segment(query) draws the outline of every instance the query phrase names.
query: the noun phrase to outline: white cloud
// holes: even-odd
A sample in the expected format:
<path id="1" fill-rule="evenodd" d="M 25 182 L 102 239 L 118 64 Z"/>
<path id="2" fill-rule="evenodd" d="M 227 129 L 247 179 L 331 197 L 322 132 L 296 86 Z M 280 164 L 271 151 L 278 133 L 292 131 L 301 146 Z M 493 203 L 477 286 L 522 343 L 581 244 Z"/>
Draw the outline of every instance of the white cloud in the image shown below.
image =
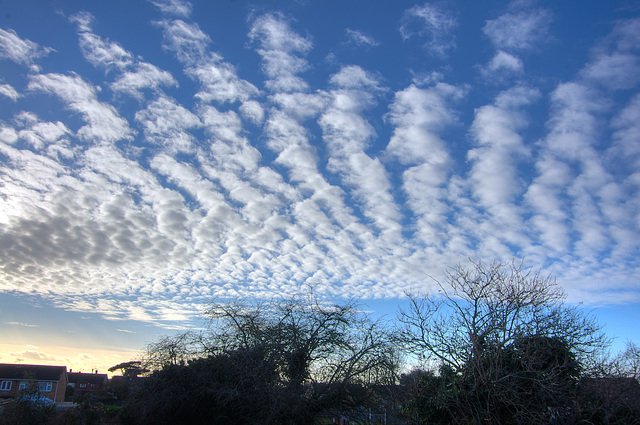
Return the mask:
<path id="1" fill-rule="evenodd" d="M 33 64 L 34 60 L 46 55 L 54 49 L 43 47 L 32 41 L 20 38 L 15 31 L 11 29 L 5 30 L 0 27 L 0 58 L 6 58 L 18 64 L 29 65 Z"/>
<path id="2" fill-rule="evenodd" d="M 48 145 L 57 141 L 62 137 L 71 134 L 71 132 L 63 123 L 59 121 L 55 123 L 47 122 L 41 122 L 35 123 L 29 127 L 22 130 L 18 133 L 19 137 L 32 145 L 35 149 L 41 149 L 46 145 Z"/>
<path id="3" fill-rule="evenodd" d="M 114 141 L 132 138 L 132 132 L 126 120 L 120 117 L 116 109 L 111 105 L 101 102 L 97 98 L 97 93 L 96 89 L 77 75 L 70 76 L 58 74 L 43 74 L 31 76 L 28 87 L 31 91 L 40 91 L 57 95 L 61 100 L 65 102 L 68 108 L 81 114 L 87 123 L 77 131 L 78 136 L 86 140 L 97 140 Z"/>
<path id="4" fill-rule="evenodd" d="M 309 64 L 303 57 L 296 56 L 308 53 L 312 46 L 311 41 L 294 32 L 283 15 L 279 14 L 268 14 L 259 17 L 254 21 L 249 36 L 250 40 L 259 46 L 257 50 L 263 61 L 263 70 L 270 79 L 266 83 L 267 87 L 274 91 L 294 92 L 307 90 L 308 84 L 296 75 L 306 70 Z"/>
<path id="5" fill-rule="evenodd" d="M 176 54 L 178 60 L 187 65 L 186 74 L 191 78 L 199 82 L 202 86 L 194 96 L 204 102 L 216 101 L 221 103 L 230 102 L 249 102 L 251 98 L 258 95 L 259 91 L 254 85 L 243 79 L 239 78 L 234 67 L 223 60 L 221 56 L 208 50 L 211 39 L 202 32 L 197 24 L 185 22 L 181 20 L 173 21 L 163 21 L 159 23 L 163 30 L 164 42 L 163 47 Z M 251 112 L 256 112 L 255 106 Z"/>
<path id="6" fill-rule="evenodd" d="M 239 109 L 243 116 L 244 116 L 252 122 L 257 125 L 261 124 L 263 122 L 265 113 L 263 108 L 260 103 L 254 100 L 248 100 L 241 105 Z"/>
<path id="7" fill-rule="evenodd" d="M 169 72 L 162 70 L 155 65 L 135 59 L 133 54 L 117 44 L 92 33 L 92 24 L 95 19 L 92 15 L 86 12 L 81 12 L 71 16 L 70 21 L 76 24 L 78 29 L 81 49 L 86 60 L 96 67 L 104 69 L 107 75 L 116 74 L 116 79 L 109 85 L 113 92 L 119 95 L 128 95 L 140 101 L 144 100 L 143 90 L 149 89 L 160 93 L 160 86 L 177 86 L 177 82 Z"/>
<path id="8" fill-rule="evenodd" d="M 69 17 L 69 22 L 76 24 L 78 31 L 83 32 L 92 32 L 92 26 L 96 18 L 90 13 L 85 11 L 81 11 Z"/>
<path id="9" fill-rule="evenodd" d="M 177 58 L 182 62 L 190 65 L 206 59 L 208 46 L 211 42 L 210 38 L 201 30 L 197 24 L 193 24 L 187 23 L 182 20 L 177 19 L 172 21 L 161 21 L 157 24 L 162 28 L 164 41 L 163 48 L 176 54 Z"/>
<path id="10" fill-rule="evenodd" d="M 202 126 L 199 118 L 181 105 L 177 104 L 176 100 L 163 96 L 151 102 L 145 109 L 136 112 L 135 116 L 135 120 L 143 127 L 145 136 L 149 141 L 169 147 L 172 152 L 191 152 L 193 148 L 194 137 L 186 131 L 192 128 L 196 128 Z"/>
<path id="11" fill-rule="evenodd" d="M 354 30 L 347 28 L 346 30 L 346 34 L 349 41 L 350 42 L 358 46 L 363 46 L 374 47 L 379 45 L 380 43 L 378 42 L 372 37 L 362 32 L 363 31 Z"/>
<path id="12" fill-rule="evenodd" d="M 276 104 L 280 110 L 294 117 L 299 120 L 302 120 L 316 116 L 326 105 L 328 103 L 327 94 L 323 92 L 312 94 L 296 92 L 292 93 L 277 93 L 269 97 Z"/>
<path id="13" fill-rule="evenodd" d="M 16 322 L 6 322 L 7 325 L 25 327 L 39 327 L 39 325 L 29 324 L 30 323 Z"/>
<path id="14" fill-rule="evenodd" d="M 611 89 L 633 89 L 640 81 L 640 59 L 636 55 L 617 53 L 599 56 L 595 61 L 590 63 L 583 69 L 582 73 L 583 77 Z"/>
<path id="15" fill-rule="evenodd" d="M 420 89 L 413 85 L 395 94 L 395 102 L 391 105 L 388 118 L 396 127 L 385 152 L 404 164 L 416 164 L 427 162 L 432 164 L 439 168 L 447 167 L 449 156 L 442 141 L 437 135 L 438 131 L 455 121 L 456 115 L 449 105 L 450 100 L 462 96 L 462 91 L 455 89 L 451 91 L 448 86 L 442 84 L 428 89 Z"/>
<path id="16" fill-rule="evenodd" d="M 489 72 L 493 74 L 498 74 L 502 72 L 509 72 L 517 74 L 522 73 L 524 68 L 522 60 L 506 52 L 499 50 L 486 67 L 485 72 Z"/>
<path id="17" fill-rule="evenodd" d="M 598 115 L 604 112 L 607 105 L 598 98 L 597 92 L 583 84 L 573 82 L 559 85 L 552 95 L 553 115 L 550 121 L 550 131 L 544 142 L 544 157 L 537 164 L 539 173 L 528 190 L 527 197 L 537 213 L 531 220 L 541 233 L 545 244 L 558 250 L 571 249 L 575 254 L 586 261 L 592 261 L 610 248 L 612 238 L 620 240 L 621 230 L 619 220 L 626 216 L 624 196 L 620 195 L 621 188 L 607 168 L 603 158 L 596 149 L 598 129 Z M 572 233 L 575 237 L 572 244 L 568 245 Z"/>
<path id="18" fill-rule="evenodd" d="M 237 76 L 234 68 L 229 64 L 221 61 L 215 56 L 206 62 L 200 63 L 196 66 L 187 70 L 187 74 L 198 81 L 202 84 L 202 88 L 195 96 L 205 102 L 209 102 L 213 100 L 220 102 L 246 102 L 252 97 L 259 94 L 258 89 L 252 84 L 245 80 L 241 79 Z"/>
<path id="19" fill-rule="evenodd" d="M 472 127 L 472 132 L 479 147 L 469 150 L 468 157 L 472 164 L 470 175 L 475 194 L 486 209 L 512 203 L 515 195 L 519 193 L 520 183 L 517 173 L 518 165 L 518 158 L 523 159 L 528 155 L 529 151 L 517 132 L 527 125 L 520 113 L 511 109 L 505 109 L 491 105 L 487 105 L 476 110 L 475 117 Z M 532 92 L 530 96 L 537 97 L 538 92 Z"/>
<path id="20" fill-rule="evenodd" d="M 589 149 L 593 142 L 594 136 L 597 130 L 597 121 L 594 113 L 606 106 L 597 100 L 599 95 L 595 89 L 580 83 L 570 82 L 559 84 L 551 95 L 553 109 L 550 120 L 551 131 L 548 137 L 547 147 L 555 154 L 569 160 L 579 161 Z"/>
<path id="21" fill-rule="evenodd" d="M 2 126 L 1 128 L 0 126 L 0 141 L 7 144 L 14 144 L 19 138 L 18 133 L 14 128 L 6 126 Z"/>
<path id="22" fill-rule="evenodd" d="M 448 50 L 455 48 L 455 40 L 452 31 L 458 24 L 456 19 L 451 13 L 432 4 L 427 3 L 421 6 L 417 5 L 405 11 L 401 20 L 400 27 L 400 32 L 404 40 L 406 40 L 415 36 L 426 39 L 426 48 L 432 53 L 439 56 L 446 54 Z"/>
<path id="23" fill-rule="evenodd" d="M 81 49 L 85 57 L 92 65 L 109 69 L 122 69 L 133 63 L 133 59 L 132 55 L 117 43 L 108 41 L 92 33 L 90 24 L 92 18 L 85 13 L 78 15 L 74 15 L 71 20 L 77 23 L 79 31 Z"/>
<path id="24" fill-rule="evenodd" d="M 142 98 L 141 89 L 147 89 L 158 90 L 160 86 L 177 86 L 177 82 L 169 72 L 160 69 L 152 64 L 143 62 L 135 64 L 135 71 L 125 72 L 115 81 L 111 84 L 111 88 L 114 92 L 123 93 L 130 95 L 141 100 Z"/>
<path id="25" fill-rule="evenodd" d="M 484 218 L 478 218 L 477 229 L 479 239 L 493 246 L 492 250 L 498 258 L 507 258 L 511 251 L 502 244 L 508 244 L 521 250 L 531 243 L 524 231 L 525 227 L 522 218 L 524 212 L 518 205 L 518 199 L 523 194 L 525 186 L 525 175 L 519 171 L 524 161 L 529 158 L 530 150 L 519 133 L 529 124 L 523 114 L 522 108 L 538 99 L 541 95 L 537 90 L 525 87 L 516 87 L 499 93 L 493 105 L 486 105 L 476 109 L 471 131 L 478 146 L 468 151 L 467 156 L 471 164 L 469 179 L 472 194 L 486 213 Z"/>
<path id="26" fill-rule="evenodd" d="M 391 138 L 385 152 L 390 157 L 409 167 L 402 174 L 402 188 L 407 196 L 407 205 L 415 216 L 412 228 L 416 229 L 417 241 L 437 248 L 446 238 L 445 228 L 449 209 L 446 205 L 446 194 L 444 186 L 450 173 L 451 157 L 439 133 L 456 121 L 456 114 L 450 104 L 452 100 L 460 98 L 463 94 L 462 90 L 441 83 L 426 89 L 421 89 L 412 85 L 396 94 L 387 118 L 395 127 Z"/>
<path id="27" fill-rule="evenodd" d="M 14 101 L 15 101 L 22 96 L 16 91 L 14 87 L 8 84 L 0 84 L 0 95 L 6 96 Z"/>
<path id="28" fill-rule="evenodd" d="M 640 18 L 631 18 L 618 20 L 610 34 L 597 42 L 591 52 L 591 60 L 585 65 L 580 74 L 583 80 L 609 90 L 626 90 L 634 88 L 638 84 L 637 69 L 639 67 L 637 54 L 640 43 Z"/>
<path id="29" fill-rule="evenodd" d="M 223 113 L 210 106 L 200 108 L 199 112 L 205 127 L 205 133 L 212 141 L 210 148 L 211 157 L 205 154 L 202 163 L 210 164 L 216 168 L 231 171 L 237 174 L 245 176 L 249 173 L 257 172 L 262 155 L 256 148 L 252 146 L 243 134 L 242 124 L 238 115 L 232 111 Z"/>
<path id="30" fill-rule="evenodd" d="M 190 16 L 192 11 L 192 6 L 190 3 L 179 0 L 151 0 L 151 3 L 158 7 L 162 13 L 171 15 L 175 15 L 179 17 L 186 18 Z"/>
<path id="31" fill-rule="evenodd" d="M 359 67 L 352 66 L 343 68 L 330 79 L 331 83 L 339 87 L 329 92 L 331 104 L 318 120 L 323 131 L 323 138 L 327 144 L 331 156 L 328 160 L 328 169 L 340 175 L 347 186 L 353 189 L 352 195 L 367 218 L 374 221 L 380 231 L 384 233 L 384 238 L 388 244 L 400 242 L 400 215 L 391 193 L 391 186 L 385 168 L 378 159 L 372 158 L 365 153 L 371 138 L 375 136 L 375 132 L 371 126 L 362 116 L 363 111 L 374 105 L 370 92 L 378 89 L 379 82 Z"/>
<path id="32" fill-rule="evenodd" d="M 626 163 L 632 168 L 623 170 L 627 175 L 632 176 L 640 171 L 640 146 L 637 142 L 640 138 L 640 121 L 636 118 L 640 112 L 640 94 L 634 96 L 629 102 L 612 121 L 611 124 L 615 131 L 613 135 L 614 144 L 610 150 L 610 154 L 614 155 L 615 161 L 617 161 L 618 167 L 624 167 Z"/>
<path id="33" fill-rule="evenodd" d="M 351 65 L 342 67 L 339 72 L 331 76 L 330 81 L 331 84 L 342 88 L 348 88 L 361 89 L 374 92 L 382 90 L 382 87 L 380 86 L 379 77 L 375 76 L 358 66 Z"/>
<path id="34" fill-rule="evenodd" d="M 498 49 L 508 51 L 528 50 L 536 47 L 538 43 L 546 41 L 549 36 L 549 26 L 553 16 L 549 10 L 543 9 L 535 10 L 514 10 L 497 18 L 492 20 L 488 20 L 483 28 L 484 33 Z"/>
<path id="35" fill-rule="evenodd" d="M 615 27 L 612 32 L 610 37 L 615 43 L 616 50 L 623 51 L 630 51 L 637 50 L 640 43 L 640 18 L 634 17 L 636 18 L 625 19 L 617 22 Z"/>
<path id="36" fill-rule="evenodd" d="M 41 361 L 55 361 L 60 360 L 53 356 L 52 356 L 44 352 L 37 351 L 33 350 L 27 350 L 20 352 L 14 352 L 8 353 L 12 356 L 22 359 L 29 359 Z"/>

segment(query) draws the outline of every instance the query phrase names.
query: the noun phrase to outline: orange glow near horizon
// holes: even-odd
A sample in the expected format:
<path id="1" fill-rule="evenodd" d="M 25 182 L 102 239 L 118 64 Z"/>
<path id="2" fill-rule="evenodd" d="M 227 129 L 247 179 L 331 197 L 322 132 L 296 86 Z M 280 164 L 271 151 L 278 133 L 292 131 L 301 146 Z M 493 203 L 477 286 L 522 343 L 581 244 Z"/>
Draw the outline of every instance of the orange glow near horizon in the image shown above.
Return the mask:
<path id="1" fill-rule="evenodd" d="M 48 365 L 67 366 L 67 371 L 91 373 L 97 371 L 101 373 L 107 373 L 111 378 L 114 374 L 108 371 L 109 368 L 119 363 L 136 359 L 141 352 L 135 350 L 117 349 L 112 350 L 104 349 L 80 349 L 76 347 L 52 346 L 42 346 L 0 343 L 0 363 L 14 363 Z"/>

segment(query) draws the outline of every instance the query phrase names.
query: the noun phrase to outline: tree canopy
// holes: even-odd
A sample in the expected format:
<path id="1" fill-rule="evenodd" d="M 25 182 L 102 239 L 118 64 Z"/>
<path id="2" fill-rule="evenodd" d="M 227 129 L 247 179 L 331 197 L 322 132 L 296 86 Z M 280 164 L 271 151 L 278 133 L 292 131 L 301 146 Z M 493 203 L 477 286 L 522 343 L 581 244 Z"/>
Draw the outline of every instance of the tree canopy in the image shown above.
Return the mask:
<path id="1" fill-rule="evenodd" d="M 296 299 L 282 301 L 221 304 L 212 305 L 204 314 L 210 320 L 207 330 L 200 333 L 188 332 L 150 345 L 148 352 L 149 363 L 157 369 L 145 382 L 132 403 L 139 423 L 178 423 L 176 418 L 189 418 L 190 423 L 217 423 L 214 418 L 235 423 L 280 423 L 303 424 L 315 423 L 322 415 L 338 414 L 361 414 L 361 408 L 375 399 L 375 388 L 394 383 L 397 364 L 397 356 L 388 329 L 373 321 L 354 304 L 324 305 L 313 299 Z M 203 408 L 205 399 L 211 401 L 209 407 Z"/>
<path id="2" fill-rule="evenodd" d="M 435 294 L 409 297 L 409 309 L 399 311 L 395 328 L 373 320 L 352 302 L 341 305 L 325 304 L 312 297 L 265 301 L 239 301 L 211 304 L 204 313 L 208 323 L 204 330 L 183 332 L 149 344 L 143 361 L 118 364 L 111 369 L 134 370 L 148 368 L 154 371 L 133 390 L 124 416 L 133 424 L 309 424 L 326 422 L 330 417 L 346 416 L 365 424 L 375 420 L 372 410 L 383 407 L 399 412 L 409 424 L 513 424 L 554 423 L 627 424 L 640 414 L 640 385 L 638 381 L 638 348 L 632 343 L 619 357 L 605 361 L 604 350 L 609 342 L 594 319 L 581 308 L 564 303 L 565 294 L 555 280 L 521 264 L 473 263 L 469 269 L 461 266 L 451 269 Z M 420 359 L 428 369 L 399 375 L 403 359 Z"/>
<path id="3" fill-rule="evenodd" d="M 563 303 L 564 293 L 554 280 L 517 264 L 494 263 L 488 266 L 476 262 L 471 269 L 458 267 L 449 272 L 445 282 L 438 282 L 440 290 L 435 296 L 411 297 L 409 310 L 399 312 L 398 340 L 409 352 L 440 364 L 439 374 L 427 375 L 412 406 L 415 416 L 426 422 L 435 419 L 449 423 L 478 424 L 482 423 L 509 424 L 550 423 L 567 414 L 566 408 L 577 384 L 584 361 L 605 348 L 608 343 L 598 324 L 579 309 Z"/>

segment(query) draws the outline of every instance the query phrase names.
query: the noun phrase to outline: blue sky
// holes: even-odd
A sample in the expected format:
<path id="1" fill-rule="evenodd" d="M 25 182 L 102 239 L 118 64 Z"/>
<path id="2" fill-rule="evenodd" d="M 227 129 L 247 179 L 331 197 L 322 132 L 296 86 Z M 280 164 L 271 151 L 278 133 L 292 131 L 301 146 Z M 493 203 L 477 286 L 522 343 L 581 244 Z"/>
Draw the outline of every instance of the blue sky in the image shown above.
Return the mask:
<path id="1" fill-rule="evenodd" d="M 583 303 L 621 340 L 637 340 L 635 324 L 640 317 L 640 123 L 640 9 L 633 1 L 601 2 L 503 1 L 414 2 L 402 1 L 183 1 L 173 0 L 91 2 L 26 0 L 0 2 L 0 333 L 0 361 L 65 363 L 77 369 L 103 368 L 128 359 L 158 335 L 199 324 L 199 313 L 210 301 L 248 297 L 287 296 L 310 291 L 327 300 L 357 299 L 377 313 L 393 315 L 405 292 L 428 293 L 448 267 L 475 261 L 510 261 L 515 258 L 555 276 L 573 303 Z"/>

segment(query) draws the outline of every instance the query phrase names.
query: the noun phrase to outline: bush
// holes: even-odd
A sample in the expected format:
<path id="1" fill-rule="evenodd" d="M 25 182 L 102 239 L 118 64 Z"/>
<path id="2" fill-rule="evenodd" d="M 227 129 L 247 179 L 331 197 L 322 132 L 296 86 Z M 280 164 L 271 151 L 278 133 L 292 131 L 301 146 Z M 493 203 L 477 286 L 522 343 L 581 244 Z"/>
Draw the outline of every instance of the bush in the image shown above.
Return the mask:
<path id="1" fill-rule="evenodd" d="M 40 399 L 33 399 L 24 397 L 20 399 L 14 400 L 4 405 L 0 417 L 0 425 L 44 425 L 52 423 L 56 413 L 55 405 L 52 403 L 46 403 Z"/>

